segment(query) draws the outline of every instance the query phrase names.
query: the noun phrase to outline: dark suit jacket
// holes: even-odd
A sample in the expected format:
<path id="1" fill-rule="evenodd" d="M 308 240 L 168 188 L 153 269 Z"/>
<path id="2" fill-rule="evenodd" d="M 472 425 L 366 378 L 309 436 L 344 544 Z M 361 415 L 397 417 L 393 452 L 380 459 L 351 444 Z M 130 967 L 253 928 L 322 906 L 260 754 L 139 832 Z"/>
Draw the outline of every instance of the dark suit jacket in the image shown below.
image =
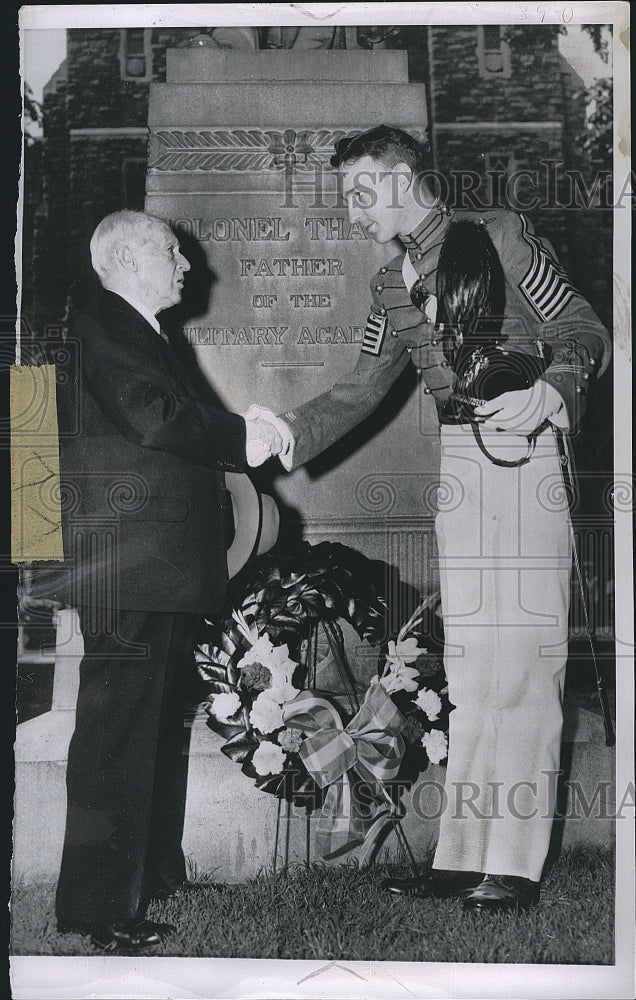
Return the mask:
<path id="1" fill-rule="evenodd" d="M 189 377 L 173 351 L 139 313 L 117 294 L 102 291 L 95 306 L 78 317 L 65 346 L 63 365 L 58 359 L 58 400 L 65 569 L 58 593 L 68 604 L 106 606 L 129 610 L 210 613 L 222 603 L 227 580 L 225 527 L 227 518 L 223 470 L 245 471 L 245 422 L 238 416 L 210 406 L 198 396 Z"/>

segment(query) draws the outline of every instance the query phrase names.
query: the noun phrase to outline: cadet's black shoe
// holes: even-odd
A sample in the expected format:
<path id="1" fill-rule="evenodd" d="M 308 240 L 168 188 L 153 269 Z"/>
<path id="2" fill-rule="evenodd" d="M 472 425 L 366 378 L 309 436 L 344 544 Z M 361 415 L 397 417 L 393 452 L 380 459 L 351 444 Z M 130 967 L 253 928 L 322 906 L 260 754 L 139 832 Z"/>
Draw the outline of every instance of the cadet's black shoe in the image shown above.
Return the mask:
<path id="1" fill-rule="evenodd" d="M 538 902 L 540 893 L 539 883 L 521 877 L 489 874 L 485 876 L 482 882 L 467 895 L 464 899 L 463 905 L 466 910 L 479 912 L 488 911 L 492 912 L 508 910 L 519 911 L 527 909 Z"/>
<path id="2" fill-rule="evenodd" d="M 381 887 L 386 889 L 394 895 L 421 898 L 445 898 L 461 896 L 475 887 L 483 880 L 483 873 L 449 871 L 432 869 L 424 875 L 404 878 L 388 878 L 381 881 Z"/>
<path id="3" fill-rule="evenodd" d="M 70 933 L 89 934 L 93 945 L 103 950 L 111 951 L 119 951 L 123 953 L 135 953 L 147 948 L 155 947 L 163 941 L 170 933 L 174 932 L 176 928 L 170 924 L 153 922 L 148 920 L 137 920 L 129 919 L 106 924 L 74 924 L 62 922 L 58 922 L 58 932 L 63 933 Z"/>

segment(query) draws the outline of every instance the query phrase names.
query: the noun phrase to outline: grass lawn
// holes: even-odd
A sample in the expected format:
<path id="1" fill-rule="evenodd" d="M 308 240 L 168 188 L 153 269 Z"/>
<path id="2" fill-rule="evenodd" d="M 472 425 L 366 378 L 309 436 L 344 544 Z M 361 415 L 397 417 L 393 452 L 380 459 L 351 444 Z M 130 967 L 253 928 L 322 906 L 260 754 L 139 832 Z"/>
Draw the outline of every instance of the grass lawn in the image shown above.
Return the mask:
<path id="1" fill-rule="evenodd" d="M 244 885 L 212 886 L 150 906 L 148 917 L 176 925 L 176 933 L 148 954 L 159 956 L 347 960 L 377 960 L 435 962 L 613 964 L 614 862 L 612 851 L 594 848 L 564 851 L 544 882 L 540 906 L 521 914 L 465 914 L 458 900 L 420 900 L 393 898 L 378 886 L 381 878 L 397 866 L 296 866 L 283 873 L 265 872 Z M 22 955 L 98 955 L 86 936 L 57 934 L 53 907 L 54 887 L 16 886 L 12 898 L 12 953 Z"/>

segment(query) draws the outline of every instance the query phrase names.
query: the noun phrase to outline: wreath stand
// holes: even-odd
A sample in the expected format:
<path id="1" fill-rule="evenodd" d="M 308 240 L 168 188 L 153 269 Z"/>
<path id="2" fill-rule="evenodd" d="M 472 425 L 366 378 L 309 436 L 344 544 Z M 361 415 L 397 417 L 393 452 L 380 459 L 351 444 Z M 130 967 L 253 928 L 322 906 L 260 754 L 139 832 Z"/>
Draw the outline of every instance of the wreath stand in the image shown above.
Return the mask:
<path id="1" fill-rule="evenodd" d="M 319 637 L 321 632 L 326 640 L 348 701 L 351 715 L 355 715 L 360 707 L 355 680 L 346 656 L 343 633 L 337 621 L 320 619 L 310 622 L 307 635 L 301 644 L 301 663 L 305 666 L 306 685 L 308 689 L 316 690 L 317 678 Z M 366 834 L 358 853 L 359 865 L 373 864 L 377 859 L 380 850 L 392 830 L 406 856 L 412 875 L 417 876 L 418 870 L 416 861 L 401 824 L 405 814 L 403 808 L 395 802 L 388 791 L 382 787 L 387 805 L 379 809 Z M 283 855 L 281 871 L 287 870 L 289 863 L 289 844 L 292 798 L 284 795 L 278 798 L 278 805 L 273 860 L 274 871 L 278 870 L 278 859 L 282 820 L 285 819 L 285 829 Z M 312 803 L 305 802 L 305 866 L 310 867 Z M 287 803 L 283 818 L 283 802 Z"/>

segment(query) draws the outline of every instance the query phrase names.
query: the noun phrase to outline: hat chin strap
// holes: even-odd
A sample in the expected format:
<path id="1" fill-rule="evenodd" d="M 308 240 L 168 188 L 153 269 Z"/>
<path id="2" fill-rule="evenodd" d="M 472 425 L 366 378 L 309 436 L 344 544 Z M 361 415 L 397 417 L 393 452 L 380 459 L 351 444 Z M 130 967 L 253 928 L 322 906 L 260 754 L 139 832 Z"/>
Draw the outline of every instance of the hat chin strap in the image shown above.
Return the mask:
<path id="1" fill-rule="evenodd" d="M 510 460 L 498 459 L 489 452 L 484 444 L 479 426 L 475 421 L 471 421 L 471 427 L 477 443 L 483 454 L 488 458 L 490 462 L 500 467 L 513 468 L 521 466 L 528 463 L 531 459 L 534 453 L 536 446 L 536 434 L 527 437 L 528 444 L 526 454 L 519 459 L 515 460 Z"/>

